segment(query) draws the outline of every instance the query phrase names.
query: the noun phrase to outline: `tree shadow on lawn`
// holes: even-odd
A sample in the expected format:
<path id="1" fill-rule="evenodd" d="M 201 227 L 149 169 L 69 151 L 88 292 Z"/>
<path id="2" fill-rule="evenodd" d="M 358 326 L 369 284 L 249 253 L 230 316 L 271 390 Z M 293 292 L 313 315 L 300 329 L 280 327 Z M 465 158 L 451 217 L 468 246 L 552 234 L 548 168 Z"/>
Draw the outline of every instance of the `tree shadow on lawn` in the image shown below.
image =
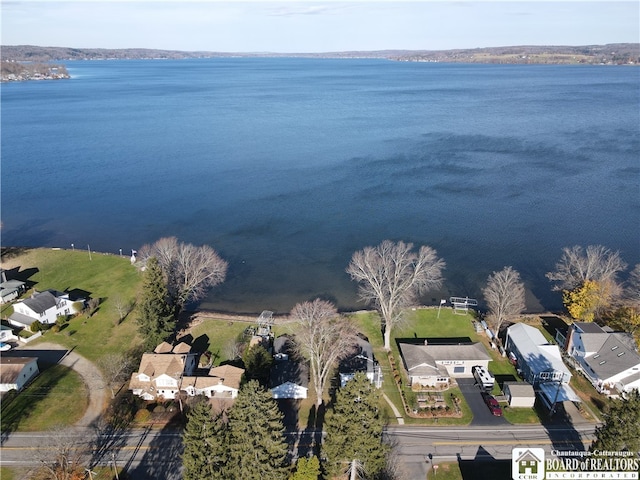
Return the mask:
<path id="1" fill-rule="evenodd" d="M 20 426 L 34 411 L 40 403 L 46 399 L 47 395 L 64 377 L 67 371 L 65 366 L 56 370 L 52 370 L 57 364 L 57 362 L 50 362 L 38 361 L 40 372 L 21 392 L 4 396 L 1 406 L 1 428 L 2 432 L 0 437 L 2 443 L 6 440 L 11 433 L 17 430 Z M 30 351 L 29 355 L 34 357 L 33 353 L 38 351 Z M 45 353 L 52 353 L 49 350 Z"/>

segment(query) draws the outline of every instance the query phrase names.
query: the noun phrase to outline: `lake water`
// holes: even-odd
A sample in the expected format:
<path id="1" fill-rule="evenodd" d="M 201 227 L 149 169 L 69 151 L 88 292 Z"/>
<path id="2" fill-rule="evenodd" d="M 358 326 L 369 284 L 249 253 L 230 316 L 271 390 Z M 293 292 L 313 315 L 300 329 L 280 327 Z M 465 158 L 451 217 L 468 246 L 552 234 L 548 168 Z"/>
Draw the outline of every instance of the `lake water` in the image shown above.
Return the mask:
<path id="1" fill-rule="evenodd" d="M 640 262 L 639 68 L 604 66 L 519 66 L 404 63 L 374 60 L 287 59 L 235 59 L 68 62 L 72 80 L 2 84 L 2 245 L 78 247 L 125 254 L 163 236 L 176 236 L 183 241 L 214 246 L 231 264 L 227 281 L 204 301 L 202 307 L 232 311 L 289 310 L 295 302 L 322 296 L 335 300 L 341 308 L 359 308 L 355 286 L 344 271 L 354 250 L 389 239 L 432 245 L 447 262 L 444 291 L 427 294 L 426 304 L 449 294 L 477 297 L 488 274 L 510 264 L 520 272 L 528 288 L 530 308 L 559 308 L 561 301 L 544 276 L 558 260 L 562 246 L 600 244 L 619 251 L 630 265 Z"/>

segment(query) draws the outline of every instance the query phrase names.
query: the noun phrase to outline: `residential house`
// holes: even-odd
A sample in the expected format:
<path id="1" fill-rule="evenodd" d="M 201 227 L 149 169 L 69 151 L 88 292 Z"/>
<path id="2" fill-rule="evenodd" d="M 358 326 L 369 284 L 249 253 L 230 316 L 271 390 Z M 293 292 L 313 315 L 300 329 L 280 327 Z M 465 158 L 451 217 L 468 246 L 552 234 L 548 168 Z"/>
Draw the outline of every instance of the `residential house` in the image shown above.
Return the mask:
<path id="1" fill-rule="evenodd" d="M 204 395 L 210 398 L 235 399 L 238 394 L 242 377 L 244 373 L 244 369 L 228 365 L 225 365 L 211 368 L 206 376 L 183 376 L 180 389 L 186 392 L 188 396 Z"/>
<path id="2" fill-rule="evenodd" d="M 59 316 L 68 315 L 76 313 L 73 305 L 75 301 L 79 301 L 83 302 L 83 300 L 71 300 L 68 293 L 51 290 L 47 290 L 42 292 L 34 292 L 29 298 L 19 301 L 14 304 L 14 312 L 8 319 L 11 324 L 20 327 L 29 327 L 33 322 L 38 321 L 44 324 L 54 324 Z"/>
<path id="3" fill-rule="evenodd" d="M 308 397 L 309 369 L 306 361 L 298 356 L 295 351 L 293 342 L 288 336 L 283 335 L 274 339 L 273 345 L 274 363 L 271 369 L 269 384 L 274 399 L 304 399 Z"/>
<path id="4" fill-rule="evenodd" d="M 624 332 L 614 332 L 607 327 L 603 328 L 592 322 L 574 322 L 570 327 L 565 347 L 566 352 L 576 363 L 576 367 L 581 370 L 599 392 L 612 396 L 616 396 L 640 389 L 640 358 L 635 341 L 632 336 Z"/>
<path id="5" fill-rule="evenodd" d="M 482 344 L 478 342 L 474 343 L 438 344 L 436 339 L 419 343 L 399 342 L 399 349 L 406 369 L 409 376 L 410 384 L 433 388 L 449 388 L 453 378 L 466 378 L 473 377 L 473 367 L 479 365 L 488 369 L 488 364 L 491 358 Z"/>
<path id="6" fill-rule="evenodd" d="M 14 341 L 18 341 L 18 337 L 13 333 L 13 329 L 9 327 L 4 325 L 0 325 L 0 342 L 6 343 L 7 342 Z"/>
<path id="7" fill-rule="evenodd" d="M 383 379 L 381 367 L 374 359 L 372 345 L 364 338 L 359 335 L 353 349 L 350 355 L 346 357 L 339 362 L 339 374 L 341 387 L 345 386 L 347 382 L 353 378 L 357 372 L 361 372 L 365 373 L 370 382 L 374 384 L 377 388 L 381 388 Z"/>
<path id="8" fill-rule="evenodd" d="M 532 385 L 548 408 L 552 409 L 554 403 L 561 403 L 565 401 L 580 402 L 579 398 L 568 384 L 572 375 L 562 360 L 561 352 L 557 345 L 549 343 L 538 329 L 523 323 L 516 323 L 507 328 L 505 347 L 516 360 L 518 371 L 522 378 Z"/>
<path id="9" fill-rule="evenodd" d="M 4 269 L 0 269 L 0 304 L 5 304 L 17 298 L 26 291 L 26 286 L 25 282 L 15 279 L 8 278 L 7 271 Z"/>
<path id="10" fill-rule="evenodd" d="M 535 402 L 535 392 L 532 385 L 527 382 L 504 382 L 503 387 L 503 392 L 507 400 L 510 407 L 533 407 Z"/>
<path id="11" fill-rule="evenodd" d="M 0 392 L 6 392 L 12 390 L 20 391 L 32 379 L 39 373 L 37 358 L 33 357 L 11 357 L 2 355 L 0 358 Z"/>
<path id="12" fill-rule="evenodd" d="M 159 399 L 173 399 L 180 390 L 183 376 L 191 376 L 197 364 L 196 355 L 191 353 L 177 353 L 172 350 L 164 353 L 143 353 L 138 372 L 133 373 L 130 380 L 129 388 L 133 393 L 148 401 Z"/>

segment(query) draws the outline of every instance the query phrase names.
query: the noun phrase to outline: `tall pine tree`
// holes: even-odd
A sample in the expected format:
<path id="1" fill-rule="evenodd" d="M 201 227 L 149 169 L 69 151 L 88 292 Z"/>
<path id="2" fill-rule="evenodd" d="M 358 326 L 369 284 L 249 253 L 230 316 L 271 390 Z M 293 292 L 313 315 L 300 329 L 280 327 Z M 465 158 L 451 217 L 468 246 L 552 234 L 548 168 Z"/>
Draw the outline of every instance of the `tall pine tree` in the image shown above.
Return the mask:
<path id="1" fill-rule="evenodd" d="M 242 387 L 228 415 L 229 434 L 228 438 L 229 448 L 229 458 L 227 463 L 226 478 L 230 480 L 281 480 L 287 478 L 288 474 L 287 456 L 288 448 L 284 436 L 283 414 L 279 410 L 277 405 L 270 392 L 266 391 L 257 381 L 252 380 Z"/>
<path id="2" fill-rule="evenodd" d="M 324 426 L 326 436 L 322 449 L 322 457 L 326 459 L 323 468 L 329 477 L 337 476 L 344 474 L 352 461 L 356 459 L 363 468 L 367 478 L 378 478 L 385 469 L 387 453 L 389 448 L 383 441 L 383 431 L 385 423 L 379 407 L 380 394 L 363 373 L 359 373 L 343 387 L 338 390 L 333 408 L 327 413 Z"/>
<path id="3" fill-rule="evenodd" d="M 183 480 L 227 480 L 224 469 L 228 454 L 228 446 L 226 440 L 226 426 L 219 416 L 213 419 L 210 405 L 207 399 L 203 399 L 192 408 L 188 415 L 188 421 L 183 434 L 184 451 L 182 456 L 183 464 Z"/>
<path id="4" fill-rule="evenodd" d="M 633 390 L 626 398 L 612 400 L 605 415 L 605 423 L 601 426 L 596 428 L 596 438 L 592 445 L 591 450 L 625 451 L 636 452 L 640 451 L 640 394 L 637 390 Z"/>
<path id="5" fill-rule="evenodd" d="M 143 286 L 142 297 L 139 303 L 137 321 L 141 335 L 144 337 L 144 345 L 147 350 L 151 350 L 164 341 L 172 334 L 175 328 L 175 321 L 174 310 L 168 302 L 169 297 L 165 278 L 157 259 L 151 257 L 146 265 L 143 280 Z"/>

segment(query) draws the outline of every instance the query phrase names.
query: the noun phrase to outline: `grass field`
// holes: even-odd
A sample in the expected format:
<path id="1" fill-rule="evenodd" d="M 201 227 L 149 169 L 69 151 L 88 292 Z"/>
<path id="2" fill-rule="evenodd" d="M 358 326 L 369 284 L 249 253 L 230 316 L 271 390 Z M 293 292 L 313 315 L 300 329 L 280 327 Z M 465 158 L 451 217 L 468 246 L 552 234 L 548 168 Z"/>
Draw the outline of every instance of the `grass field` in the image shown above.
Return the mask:
<path id="1" fill-rule="evenodd" d="M 3 432 L 14 431 L 43 431 L 58 425 L 68 426 L 73 424 L 81 418 L 87 408 L 88 396 L 85 385 L 78 373 L 67 367 L 60 365 L 55 365 L 45 369 L 15 398 L 8 402 L 2 401 L 1 428 Z"/>
<path id="2" fill-rule="evenodd" d="M 118 325 L 119 317 L 115 305 L 117 299 L 126 302 L 134 302 L 141 284 L 141 275 L 130 263 L 129 259 L 92 252 L 90 260 L 88 251 L 76 251 L 43 249 L 30 249 L 14 257 L 3 256 L 2 267 L 8 269 L 16 268 L 27 277 L 29 282 L 35 282 L 34 288 L 40 291 L 48 289 L 75 291 L 82 295 L 102 299 L 98 309 L 89 319 L 83 314 L 72 319 L 58 334 L 48 330 L 43 336 L 43 341 L 51 341 L 75 350 L 90 360 L 95 361 L 106 354 L 126 351 L 140 343 L 134 319 L 135 311 L 129 314 L 123 322 Z M 3 318 L 13 310 L 8 308 L 2 311 Z"/>

